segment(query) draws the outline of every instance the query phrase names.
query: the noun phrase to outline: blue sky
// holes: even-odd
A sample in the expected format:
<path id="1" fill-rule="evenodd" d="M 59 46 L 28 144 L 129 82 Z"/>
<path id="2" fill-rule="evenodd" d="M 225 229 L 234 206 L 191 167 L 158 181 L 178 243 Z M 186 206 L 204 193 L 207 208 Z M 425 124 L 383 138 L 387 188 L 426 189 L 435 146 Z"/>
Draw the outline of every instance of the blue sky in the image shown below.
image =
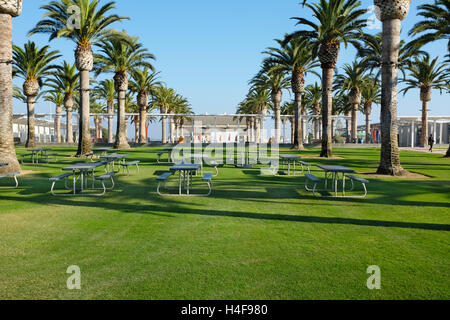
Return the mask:
<path id="1" fill-rule="evenodd" d="M 195 112 L 212 114 L 233 113 L 237 105 L 245 96 L 248 90 L 248 80 L 257 72 L 262 57 L 261 53 L 266 47 L 274 45 L 273 39 L 282 38 L 285 33 L 296 30 L 295 22 L 289 17 L 298 16 L 310 17 L 310 12 L 299 4 L 300 0 L 234 0 L 224 1 L 202 0 L 116 0 L 117 12 L 132 19 L 114 26 L 119 29 L 125 29 L 132 35 L 139 36 L 144 45 L 157 57 L 155 65 L 162 75 L 162 80 L 169 86 L 174 88 L 189 99 Z M 47 0 L 25 0 L 23 14 L 14 20 L 14 44 L 21 45 L 27 41 L 27 33 L 40 19 L 43 13 L 39 6 L 48 2 Z M 419 99 L 419 90 L 412 90 L 404 97 L 399 95 L 399 115 L 419 115 L 421 107 Z M 449 94 L 440 95 L 435 91 L 430 106 L 430 115 L 450 115 Z M 60 50 L 68 61 L 73 62 L 74 43 L 60 39 L 50 42 L 52 48 Z M 407 32 L 417 20 L 416 7 L 426 1 L 415 0 L 412 5 L 410 13 L 403 23 L 403 38 L 407 39 Z M 439 55 L 443 56 L 446 52 L 446 41 L 439 41 L 425 48 L 432 56 Z M 338 66 L 350 62 L 354 59 L 354 49 L 342 49 Z M 40 102 L 37 106 L 37 113 L 53 112 L 54 106 L 45 102 Z M 31 38 L 41 45 L 47 44 L 48 36 L 36 35 Z M 14 112 L 22 114 L 26 110 L 24 105 L 14 101 Z M 376 123 L 379 119 L 379 108 L 375 107 L 372 118 Z M 366 0 L 361 3 L 366 8 L 374 3 Z M 317 80 L 313 77 L 307 77 L 309 82 Z M 21 80 L 15 80 L 15 84 L 21 84 Z M 285 94 L 285 99 L 291 98 Z M 360 114 L 360 123 L 363 118 Z"/>

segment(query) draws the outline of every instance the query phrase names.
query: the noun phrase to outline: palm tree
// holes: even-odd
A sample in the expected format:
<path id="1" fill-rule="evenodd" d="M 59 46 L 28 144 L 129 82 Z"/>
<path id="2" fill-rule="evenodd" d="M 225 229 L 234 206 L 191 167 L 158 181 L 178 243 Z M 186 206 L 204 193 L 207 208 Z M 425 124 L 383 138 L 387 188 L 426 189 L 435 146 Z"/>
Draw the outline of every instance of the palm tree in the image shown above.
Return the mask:
<path id="1" fill-rule="evenodd" d="M 418 15 L 423 17 L 426 19 L 417 23 L 416 23 L 410 31 L 408 35 L 417 35 L 421 34 L 418 38 L 411 42 L 409 46 L 421 46 L 434 41 L 444 39 L 448 40 L 448 50 L 450 53 L 450 27 L 449 29 L 450 21 L 450 0 L 435 0 L 433 4 L 423 4 L 418 7 L 419 10 Z"/>
<path id="2" fill-rule="evenodd" d="M 378 33 L 374 35 L 364 34 L 363 37 L 363 43 L 357 45 L 357 58 L 361 58 L 361 63 L 371 74 L 375 69 L 377 72 L 376 77 L 379 78 L 381 74 L 382 62 L 382 33 Z M 410 47 L 404 40 L 400 41 L 398 64 L 399 71 L 401 71 L 404 77 L 405 75 L 406 68 L 410 65 L 413 58 L 417 56 L 426 54 L 427 53 L 414 47 Z"/>
<path id="3" fill-rule="evenodd" d="M 17 172 L 21 171 L 14 147 L 13 126 L 13 115 L 12 96 L 13 92 L 12 73 L 12 18 L 20 15 L 22 10 L 22 0 L 4 0 L 0 2 L 0 65 L 0 106 L 0 162 L 10 164 L 0 168 L 0 174 Z"/>
<path id="4" fill-rule="evenodd" d="M 139 106 L 139 110 L 140 116 L 139 115 L 140 122 L 139 126 L 140 130 L 139 135 L 139 143 L 143 144 L 147 142 L 146 122 L 147 116 L 147 109 L 149 105 L 149 94 L 153 91 L 156 86 L 161 86 L 162 84 L 158 79 L 159 73 L 151 72 L 149 68 L 146 67 L 142 69 L 140 68 L 131 70 L 131 77 L 130 90 L 137 94 L 137 105 Z"/>
<path id="5" fill-rule="evenodd" d="M 178 131 L 179 128 L 181 131 L 181 137 L 185 136 L 184 135 L 183 130 L 184 124 L 186 120 L 191 120 L 191 118 L 187 115 L 193 114 L 192 108 L 191 107 L 187 99 L 181 95 L 177 95 L 177 96 L 173 103 L 173 109 L 175 114 L 177 114 L 174 118 L 174 123 L 176 131 L 175 136 L 175 142 L 177 142 L 180 135 Z"/>
<path id="6" fill-rule="evenodd" d="M 43 83 L 43 78 L 49 76 L 53 70 L 58 69 L 58 66 L 50 64 L 55 60 L 61 56 L 58 51 L 49 51 L 50 47 L 45 45 L 43 48 L 38 48 L 34 42 L 29 41 L 23 48 L 13 45 L 13 57 L 14 61 L 13 72 L 13 77 L 19 77 L 24 80 L 23 87 L 23 94 L 27 97 L 28 131 L 26 146 L 28 148 L 34 148 L 35 146 L 34 136 L 35 132 L 35 128 L 34 107 L 36 98 Z"/>
<path id="7" fill-rule="evenodd" d="M 148 60 L 155 59 L 153 55 L 138 42 L 138 38 L 131 37 L 123 31 L 121 34 L 117 33 L 98 44 L 100 54 L 95 55 L 96 64 L 95 68 L 97 77 L 100 73 L 107 72 L 114 72 L 114 77 L 115 89 L 117 93 L 118 99 L 117 132 L 116 139 L 114 147 L 120 149 L 125 149 L 130 148 L 125 133 L 126 129 L 125 112 L 125 97 L 128 89 L 129 79 L 128 73 L 137 68 L 144 67 L 154 70 L 152 65 Z"/>
<path id="8" fill-rule="evenodd" d="M 425 18 L 425 20 L 419 22 L 410 30 L 410 35 L 417 35 L 422 34 L 419 38 L 411 42 L 410 46 L 415 46 L 417 47 L 437 40 L 446 39 L 448 40 L 448 51 L 450 54 L 450 30 L 448 26 L 450 25 L 450 16 L 448 13 L 450 10 L 450 0 L 435 0 L 434 4 L 425 4 L 418 7 L 421 11 L 417 14 Z M 446 157 L 450 157 L 450 146 L 445 156 Z"/>
<path id="9" fill-rule="evenodd" d="M 337 63 L 341 42 L 346 46 L 350 43 L 355 46 L 362 37 L 362 28 L 366 26 L 366 22 L 362 17 L 368 10 L 359 9 L 361 3 L 357 0 L 320 0 L 320 3 L 308 4 L 304 0 L 302 5 L 305 5 L 313 11 L 313 17 L 317 20 L 317 24 L 304 18 L 292 18 L 298 21 L 297 25 L 303 25 L 312 28 L 312 31 L 301 30 L 293 33 L 287 38 L 306 37 L 312 42 L 313 53 L 317 53 L 322 69 L 322 122 L 323 132 L 321 157 L 332 157 L 332 133 L 331 124 L 332 102 L 333 73 Z"/>
<path id="10" fill-rule="evenodd" d="M 104 108 L 102 106 L 98 101 L 96 96 L 94 95 L 92 96 L 91 97 L 90 106 L 90 110 L 92 114 L 97 114 L 94 116 L 95 132 L 95 138 L 97 142 L 100 138 L 101 136 L 101 130 L 102 132 L 101 125 L 101 116 L 97 115 L 104 112 Z"/>
<path id="11" fill-rule="evenodd" d="M 381 154 L 379 167 L 377 171 L 378 174 L 399 175 L 403 174 L 404 170 L 401 166 L 398 145 L 398 120 L 397 116 L 398 68 L 400 41 L 401 21 L 405 18 L 408 13 L 411 0 L 374 0 L 374 4 L 379 10 L 379 18 L 382 22 L 383 26 L 382 37 L 382 87 L 381 110 Z"/>
<path id="12" fill-rule="evenodd" d="M 314 116 L 319 116 L 322 111 L 321 103 L 322 105 L 322 88 L 317 82 L 313 85 L 308 85 L 305 89 L 305 98 L 304 96 L 305 104 L 305 113 L 308 108 Z M 314 138 L 319 140 L 319 125 L 320 121 L 317 117 L 313 120 L 314 126 Z"/>
<path id="13" fill-rule="evenodd" d="M 62 106 L 64 103 L 64 94 L 59 90 L 54 90 L 54 89 L 46 92 L 45 101 L 55 104 L 56 108 L 55 125 L 56 139 L 58 144 L 61 143 L 61 118 Z"/>
<path id="14" fill-rule="evenodd" d="M 289 41 L 284 41 L 276 40 L 280 46 L 280 48 L 269 48 L 268 51 L 264 52 L 270 56 L 267 60 L 276 65 L 282 70 L 291 73 L 291 87 L 295 97 L 294 102 L 295 117 L 294 132 L 294 140 L 293 148 L 300 150 L 300 149 L 304 149 L 303 144 L 303 129 L 300 122 L 300 117 L 302 105 L 302 97 L 305 87 L 305 77 L 309 71 L 310 72 L 318 75 L 313 69 L 319 66 L 313 55 L 313 52 L 308 39 L 304 38 L 305 39 L 292 39 Z"/>
<path id="15" fill-rule="evenodd" d="M 340 89 L 337 90 L 348 91 L 349 95 L 349 101 L 352 107 L 351 112 L 352 123 L 351 140 L 355 144 L 357 140 L 357 127 L 357 112 L 358 112 L 362 97 L 361 96 L 361 92 L 365 84 L 366 84 L 364 74 L 366 69 L 364 67 L 360 62 L 354 61 L 351 65 L 346 63 L 343 67 L 344 73 L 340 74 L 336 77 L 336 83 Z"/>
<path id="16" fill-rule="evenodd" d="M 114 81 L 115 80 L 107 79 L 99 82 L 97 86 L 95 87 L 95 91 L 97 99 L 106 101 L 108 118 L 108 143 L 114 143 L 113 132 L 113 128 L 114 106 L 114 100 L 116 96 Z"/>
<path id="17" fill-rule="evenodd" d="M 251 89 L 243 103 L 247 104 L 247 114 L 259 114 L 262 116 L 258 119 L 255 119 L 256 138 L 255 140 L 259 143 L 265 143 L 264 135 L 265 133 L 265 116 L 267 115 L 268 109 L 272 109 L 273 107 L 270 97 L 270 91 L 263 87 L 258 87 Z"/>
<path id="18" fill-rule="evenodd" d="M 99 8 L 99 0 L 56 0 L 40 7 L 45 11 L 44 18 L 30 31 L 30 35 L 38 33 L 50 34 L 49 41 L 62 37 L 70 39 L 76 43 L 75 57 L 77 69 L 80 71 L 80 98 L 81 104 L 80 113 L 79 129 L 78 157 L 92 152 L 92 145 L 89 126 L 90 122 L 90 72 L 93 68 L 94 62 L 92 47 L 100 40 L 111 34 L 110 25 L 128 18 L 108 13 L 115 8 L 114 2 L 109 2 Z M 73 20 L 71 7 L 78 7 L 80 14 L 75 26 L 68 22 Z"/>
<path id="19" fill-rule="evenodd" d="M 372 105 L 375 104 L 379 105 L 381 102 L 381 92 L 378 80 L 376 78 L 366 77 L 365 79 L 365 83 L 363 87 L 361 92 L 362 96 L 362 102 L 364 107 L 363 110 L 366 120 L 366 136 L 365 143 L 371 143 L 372 139 L 371 131 L 370 116 L 372 112 Z"/>
<path id="20" fill-rule="evenodd" d="M 74 98 L 78 95 L 79 85 L 79 75 L 76 71 L 76 67 L 75 64 L 70 64 L 65 61 L 62 67 L 52 73 L 52 77 L 49 78 L 47 85 L 55 91 L 58 90 L 62 90 L 64 93 L 64 106 L 66 113 L 66 142 L 71 145 L 74 141 L 73 132 L 73 126 L 72 117 L 74 109 Z"/>
<path id="21" fill-rule="evenodd" d="M 252 89 L 262 90 L 266 89 L 270 90 L 270 94 L 272 102 L 275 115 L 275 143 L 279 143 L 280 139 L 281 115 L 280 110 L 282 98 L 282 90 L 288 88 L 290 84 L 289 80 L 286 76 L 286 72 L 279 67 L 279 65 L 268 60 L 265 60 L 260 71 L 250 82 L 252 85 Z"/>
<path id="22" fill-rule="evenodd" d="M 428 135 L 428 105 L 431 100 L 432 92 L 433 89 L 439 89 L 441 94 L 443 90 L 449 90 L 450 76 L 448 69 L 448 65 L 444 63 L 440 64 L 438 62 L 438 57 L 437 57 L 430 61 L 430 57 L 427 55 L 421 58 L 415 58 L 410 67 L 408 67 L 409 72 L 409 76 L 403 81 L 407 86 L 400 91 L 406 94 L 411 89 L 420 88 L 420 99 L 422 102 L 422 129 L 420 139 L 421 146 L 425 146 Z"/>
<path id="23" fill-rule="evenodd" d="M 162 115 L 168 112 L 171 105 L 176 96 L 176 93 L 174 89 L 168 88 L 164 86 L 156 86 L 151 94 L 152 99 L 151 104 L 159 108 Z M 162 142 L 167 144 L 167 139 L 166 120 L 167 116 L 161 116 L 162 128 Z"/>

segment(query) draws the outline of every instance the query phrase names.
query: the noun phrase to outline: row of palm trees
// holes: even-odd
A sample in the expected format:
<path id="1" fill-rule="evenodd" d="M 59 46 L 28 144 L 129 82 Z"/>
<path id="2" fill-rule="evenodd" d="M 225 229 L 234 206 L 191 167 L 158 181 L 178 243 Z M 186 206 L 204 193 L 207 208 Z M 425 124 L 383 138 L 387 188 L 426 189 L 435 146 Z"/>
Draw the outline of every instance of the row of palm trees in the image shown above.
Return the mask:
<path id="1" fill-rule="evenodd" d="M 405 18 L 409 10 L 410 0 L 373 1 L 379 10 L 379 18 L 383 24 L 383 32 L 376 35 L 368 35 L 363 31 L 366 26 L 366 20 L 363 16 L 367 11 L 361 8 L 361 3 L 357 0 L 320 0 L 316 3 L 305 3 L 301 4 L 311 10 L 313 19 L 298 17 L 294 18 L 302 29 L 288 35 L 282 40 L 276 40 L 279 48 L 270 48 L 263 52 L 266 56 L 257 75 L 250 81 L 251 87 L 246 99 L 239 105 L 238 113 L 262 113 L 267 111 L 268 100 L 261 102 L 254 98 L 269 93 L 275 120 L 275 141 L 279 141 L 281 100 L 284 89 L 290 88 L 294 94 L 294 148 L 302 149 L 303 123 L 298 116 L 306 113 L 307 106 L 302 106 L 302 100 L 312 99 L 305 91 L 305 74 L 310 73 L 316 74 L 314 69 L 320 64 L 322 70 L 321 81 L 321 93 L 320 106 L 322 129 L 322 157 L 332 157 L 333 126 L 332 116 L 341 113 L 351 116 L 351 138 L 355 139 L 357 134 L 357 113 L 359 109 L 366 115 L 366 125 L 370 128 L 369 119 L 373 103 L 381 103 L 381 157 L 378 173 L 394 175 L 400 175 L 405 172 L 401 166 L 398 148 L 397 108 L 398 80 L 398 70 L 402 72 L 406 87 L 402 90 L 405 94 L 411 88 L 420 88 L 423 105 L 423 126 L 421 144 L 425 143 L 428 132 L 427 123 L 427 104 L 431 97 L 431 90 L 449 91 L 449 69 L 448 64 L 438 62 L 438 58 L 431 59 L 427 53 L 421 51 L 421 47 L 427 43 L 449 37 L 449 0 L 436 0 L 434 4 L 430 4 L 419 6 L 419 15 L 426 19 L 416 24 L 410 32 L 411 36 L 423 34 L 408 44 L 400 40 L 401 21 Z M 340 75 L 336 67 L 341 46 L 347 47 L 349 43 L 357 49 L 357 60 L 351 64 L 345 64 Z M 315 115 L 318 108 L 314 108 Z"/>
<path id="2" fill-rule="evenodd" d="M 161 82 L 151 63 L 155 58 L 139 41 L 138 37 L 131 37 L 124 31 L 118 31 L 111 28 L 111 24 L 130 19 L 110 13 L 115 7 L 114 1 L 101 5 L 99 0 L 60 0 L 52 1 L 40 7 L 45 11 L 44 18 L 30 31 L 29 36 L 40 33 L 49 35 L 49 41 L 59 38 L 67 38 L 75 43 L 75 64 L 64 62 L 62 66 L 55 63 L 61 56 L 58 51 L 52 51 L 48 45 L 40 48 L 30 40 L 24 47 L 12 46 L 12 18 L 20 15 L 22 8 L 22 0 L 5 0 L 0 3 L 0 26 L 2 30 L 0 37 L 0 94 L 0 161 L 10 163 L 6 170 L 11 171 L 21 170 L 15 153 L 12 132 L 12 100 L 13 94 L 12 75 L 24 79 L 23 91 L 16 87 L 14 97 L 26 101 L 28 113 L 28 132 L 27 147 L 34 147 L 34 105 L 38 97 L 45 94 L 45 100 L 55 103 L 56 109 L 55 124 L 58 142 L 61 142 L 60 130 L 61 126 L 60 120 L 62 111 L 66 110 L 67 126 L 66 142 L 73 143 L 72 112 L 77 108 L 79 115 L 79 135 L 77 156 L 84 156 L 92 151 L 90 128 L 90 114 L 100 111 L 98 101 L 103 100 L 107 106 L 106 111 L 109 115 L 108 124 L 108 141 L 113 142 L 112 123 L 112 115 L 115 107 L 114 100 L 117 99 L 118 122 L 114 144 L 115 148 L 129 148 L 126 135 L 127 125 L 125 116 L 126 108 L 139 114 L 134 120 L 139 131 L 139 143 L 147 141 L 148 126 L 146 113 L 154 107 L 172 113 L 190 114 L 192 111 L 187 100 L 172 89 L 165 88 Z M 112 79 L 101 81 L 92 89 L 90 74 L 91 70 L 97 76 L 103 73 L 113 73 Z M 74 27 L 69 8 L 75 4 L 79 9 L 80 15 Z M 186 117 L 176 117 L 171 119 L 171 127 L 177 128 L 184 123 Z M 132 93 L 136 94 L 137 103 L 133 103 Z M 171 131 L 171 140 L 175 140 L 174 131 Z M 44 83 L 48 90 L 41 90 Z M 98 116 L 93 120 L 98 123 Z M 94 55 L 94 47 L 98 51 Z"/>

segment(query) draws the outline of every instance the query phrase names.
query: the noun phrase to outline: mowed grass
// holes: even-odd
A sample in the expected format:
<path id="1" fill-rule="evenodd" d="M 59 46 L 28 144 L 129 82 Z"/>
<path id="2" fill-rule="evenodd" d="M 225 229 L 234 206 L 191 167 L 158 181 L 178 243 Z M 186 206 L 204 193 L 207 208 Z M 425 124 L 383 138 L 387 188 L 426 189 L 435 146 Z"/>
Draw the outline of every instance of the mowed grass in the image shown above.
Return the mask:
<path id="1" fill-rule="evenodd" d="M 132 155 L 131 159 L 141 160 L 141 171 L 138 175 L 132 167 L 132 176 L 118 175 L 116 189 L 101 198 L 55 198 L 50 195 L 48 178 L 60 174 L 62 167 L 77 160 L 63 157 L 57 164 L 25 165 L 21 169 L 34 172 L 20 177 L 20 190 L 0 190 L 0 299 L 450 299 L 450 285 L 450 160 L 439 155 L 411 152 L 401 152 L 403 165 L 407 170 L 427 176 L 423 179 L 378 178 L 369 176 L 369 196 L 365 199 L 317 199 L 304 190 L 304 177 L 260 176 L 258 167 L 251 169 L 239 169 L 229 166 L 220 169 L 220 176 L 214 179 L 214 191 L 210 198 L 160 197 L 156 195 L 156 176 L 169 169 L 169 165 L 156 163 L 156 154 L 163 148 L 138 148 L 125 152 Z M 310 150 L 299 153 L 313 164 L 328 163 L 345 165 L 359 172 L 376 172 L 379 156 L 378 149 L 339 149 L 334 152 L 343 159 L 317 159 L 318 150 Z M 67 268 L 71 265 L 79 265 L 82 275 L 82 289 L 70 291 L 66 288 Z M 368 290 L 366 268 L 377 264 L 381 269 L 381 290 Z M 61 154 L 71 155 L 75 150 L 68 148 L 52 148 Z M 313 174 L 324 176 L 316 167 Z M 22 154 L 26 150 L 19 148 L 17 153 Z"/>

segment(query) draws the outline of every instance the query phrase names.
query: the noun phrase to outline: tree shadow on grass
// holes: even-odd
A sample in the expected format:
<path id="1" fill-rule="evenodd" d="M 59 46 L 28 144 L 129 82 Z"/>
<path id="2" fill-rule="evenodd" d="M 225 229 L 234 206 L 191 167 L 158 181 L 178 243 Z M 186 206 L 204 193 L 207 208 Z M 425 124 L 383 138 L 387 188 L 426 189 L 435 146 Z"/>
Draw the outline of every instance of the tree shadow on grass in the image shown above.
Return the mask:
<path id="1" fill-rule="evenodd" d="M 140 214 L 149 214 L 169 218 L 174 218 L 178 215 L 198 215 L 216 217 L 222 217 L 265 220 L 270 220 L 303 223 L 334 224 L 373 227 L 398 228 L 417 229 L 435 231 L 450 231 L 450 225 L 442 224 L 406 222 L 348 218 L 293 215 L 270 213 L 251 213 L 235 211 L 217 210 L 210 207 L 206 209 L 194 209 L 181 202 L 176 203 L 175 199 L 170 199 L 171 203 L 169 206 L 166 198 L 155 198 L 152 199 L 152 205 L 138 205 L 120 202 L 90 201 L 92 200 L 78 201 L 71 199 L 50 198 L 46 203 L 48 205 L 56 204 L 92 208 L 102 208 L 107 210 L 118 211 L 123 213 Z M 34 196 L 23 199 L 23 201 L 42 204 L 42 196 Z M 5 197 L 4 199 L 17 201 L 17 198 L 11 197 Z"/>

